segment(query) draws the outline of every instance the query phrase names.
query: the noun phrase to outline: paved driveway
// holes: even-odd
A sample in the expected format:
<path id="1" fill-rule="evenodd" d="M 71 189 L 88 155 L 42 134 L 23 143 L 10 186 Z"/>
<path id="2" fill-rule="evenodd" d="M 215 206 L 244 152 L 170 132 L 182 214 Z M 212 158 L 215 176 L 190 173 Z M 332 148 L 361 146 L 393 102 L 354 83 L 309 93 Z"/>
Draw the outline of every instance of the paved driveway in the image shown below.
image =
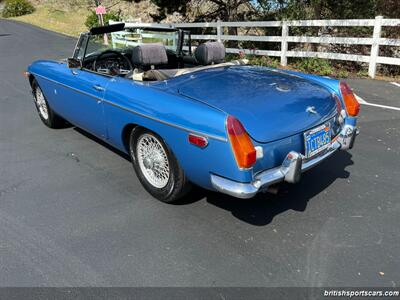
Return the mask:
<path id="1" fill-rule="evenodd" d="M 398 286 L 400 282 L 400 154 L 400 111 L 363 105 L 360 120 L 361 134 L 354 149 L 349 153 L 342 152 L 306 174 L 298 186 L 285 185 L 279 195 L 262 195 L 250 200 L 240 200 L 214 193 L 196 190 L 183 205 L 166 205 L 151 198 L 140 185 L 127 158 L 76 128 L 51 130 L 42 125 L 36 113 L 27 82 L 22 73 L 31 61 L 41 58 L 62 58 L 71 54 L 74 44 L 73 39 L 18 23 L 0 20 L 0 286 L 289 286 Z M 348 80 L 357 93 L 367 102 L 400 107 L 400 87 L 384 82 L 365 80 Z"/>

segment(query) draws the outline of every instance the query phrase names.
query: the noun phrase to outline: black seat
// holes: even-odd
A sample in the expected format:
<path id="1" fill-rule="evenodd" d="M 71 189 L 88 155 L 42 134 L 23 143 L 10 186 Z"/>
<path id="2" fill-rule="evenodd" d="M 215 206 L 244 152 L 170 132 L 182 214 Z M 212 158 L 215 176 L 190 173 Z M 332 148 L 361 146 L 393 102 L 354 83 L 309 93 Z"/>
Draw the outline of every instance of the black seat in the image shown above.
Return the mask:
<path id="1" fill-rule="evenodd" d="M 194 54 L 195 54 L 196 63 L 197 67 L 184 69 L 164 69 L 156 68 L 155 65 L 166 64 L 168 61 L 165 49 L 162 45 L 154 44 L 143 45 L 143 46 L 154 45 L 157 46 L 151 47 L 139 48 L 140 46 L 134 48 L 133 56 L 135 65 L 141 65 L 142 67 L 148 67 L 144 73 L 142 79 L 145 81 L 159 81 L 168 79 L 175 76 L 182 71 L 194 71 L 199 68 L 199 65 L 205 66 L 223 63 L 225 59 L 225 48 L 223 44 L 219 42 L 206 42 L 197 47 Z"/>
<path id="2" fill-rule="evenodd" d="M 163 44 L 153 43 L 151 44 L 145 44 L 134 47 L 132 51 L 132 62 L 135 67 L 139 69 L 144 70 L 154 69 L 160 66 L 168 64 L 168 58 L 166 50 Z"/>
<path id="3" fill-rule="evenodd" d="M 225 58 L 225 49 L 224 45 L 220 42 L 207 42 L 198 46 L 195 51 L 195 57 L 197 61 L 200 65 L 208 65 L 220 63 L 224 62 Z"/>

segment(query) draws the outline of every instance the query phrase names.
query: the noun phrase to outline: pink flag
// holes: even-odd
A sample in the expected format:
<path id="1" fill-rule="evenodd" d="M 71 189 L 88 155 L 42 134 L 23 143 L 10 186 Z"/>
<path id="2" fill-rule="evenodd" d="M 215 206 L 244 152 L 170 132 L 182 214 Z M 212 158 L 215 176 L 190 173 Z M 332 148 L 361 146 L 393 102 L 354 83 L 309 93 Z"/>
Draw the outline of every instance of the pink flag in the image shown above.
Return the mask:
<path id="1" fill-rule="evenodd" d="M 96 8 L 95 10 L 97 15 L 107 14 L 106 13 L 106 9 L 105 7 L 100 5 L 101 6 L 96 7 Z"/>

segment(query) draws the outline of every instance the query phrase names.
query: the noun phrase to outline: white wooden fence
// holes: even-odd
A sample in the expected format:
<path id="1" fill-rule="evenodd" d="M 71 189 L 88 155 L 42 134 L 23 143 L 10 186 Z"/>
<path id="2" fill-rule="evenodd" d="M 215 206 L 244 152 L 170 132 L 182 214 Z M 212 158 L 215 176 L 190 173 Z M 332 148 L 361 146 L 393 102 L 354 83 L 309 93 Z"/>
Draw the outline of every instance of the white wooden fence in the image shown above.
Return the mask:
<path id="1" fill-rule="evenodd" d="M 275 56 L 273 57 L 280 57 L 281 66 L 287 66 L 287 57 L 315 57 L 329 59 L 362 62 L 369 63 L 369 76 L 373 78 L 375 77 L 377 63 L 381 64 L 400 65 L 400 58 L 379 56 L 379 46 L 383 45 L 388 46 L 400 46 L 400 39 L 381 38 L 381 29 L 385 26 L 389 27 L 400 26 L 400 19 L 385 19 L 381 16 L 378 16 L 374 19 L 357 19 L 335 20 L 310 20 L 276 21 L 238 22 L 224 22 L 184 23 L 164 24 L 171 27 L 182 28 L 215 28 L 215 34 L 201 35 L 191 35 L 192 40 L 244 41 L 268 42 L 281 43 L 281 51 L 268 50 L 229 48 L 226 49 L 228 53 L 236 53 L 243 52 L 249 54 Z M 289 36 L 289 27 L 325 27 L 327 26 L 336 27 L 373 27 L 373 33 L 372 37 L 361 38 L 357 37 L 295 36 Z M 299 51 L 288 51 L 288 43 L 340 44 L 355 45 L 371 45 L 370 55 L 351 54 L 327 52 Z M 280 36 L 238 35 L 228 35 L 224 34 L 224 29 L 230 27 L 245 28 L 278 27 L 282 28 Z M 143 25 L 155 27 L 159 27 L 161 24 L 132 23 L 126 22 L 127 27 L 132 26 Z"/>

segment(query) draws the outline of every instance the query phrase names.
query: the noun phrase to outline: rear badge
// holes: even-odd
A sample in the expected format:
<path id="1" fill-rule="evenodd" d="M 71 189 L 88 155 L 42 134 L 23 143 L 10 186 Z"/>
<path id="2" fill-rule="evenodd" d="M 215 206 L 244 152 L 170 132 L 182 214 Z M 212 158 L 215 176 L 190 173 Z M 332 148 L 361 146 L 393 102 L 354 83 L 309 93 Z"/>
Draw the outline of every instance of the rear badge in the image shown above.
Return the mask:
<path id="1" fill-rule="evenodd" d="M 288 85 L 279 83 L 279 85 L 278 83 L 275 87 L 278 91 L 285 92 L 289 92 L 291 90 L 289 86 Z"/>
<path id="2" fill-rule="evenodd" d="M 314 114 L 317 114 L 317 111 L 316 111 L 314 106 L 309 106 L 306 108 L 306 112 Z"/>

